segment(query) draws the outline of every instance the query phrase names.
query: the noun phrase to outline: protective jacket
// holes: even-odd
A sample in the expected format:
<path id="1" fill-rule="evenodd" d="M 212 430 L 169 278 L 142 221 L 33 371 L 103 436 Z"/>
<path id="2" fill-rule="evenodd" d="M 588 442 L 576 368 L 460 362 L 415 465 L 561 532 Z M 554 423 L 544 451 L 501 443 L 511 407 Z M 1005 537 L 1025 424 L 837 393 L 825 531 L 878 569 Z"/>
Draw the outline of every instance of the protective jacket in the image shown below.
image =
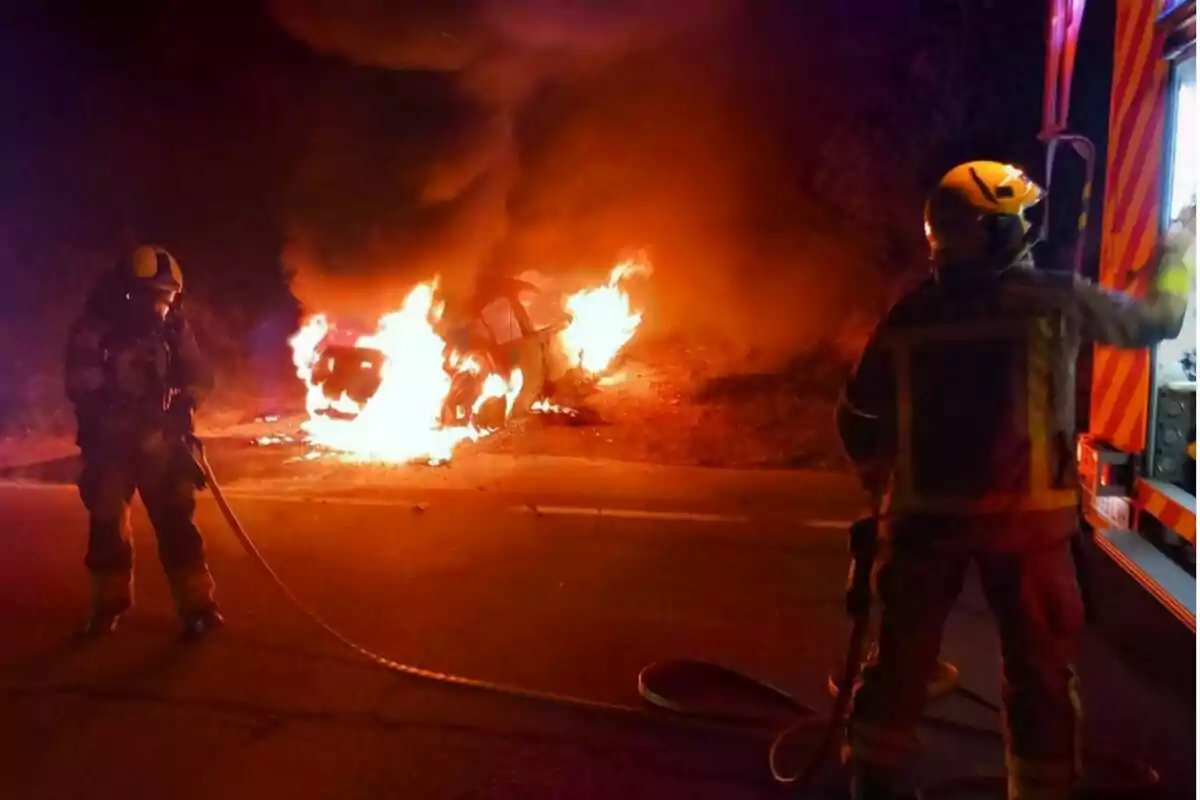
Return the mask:
<path id="1" fill-rule="evenodd" d="M 1178 335 L 1186 306 L 1186 275 L 1181 289 L 1179 270 L 1164 263 L 1157 288 L 1144 301 L 1106 290 L 1072 275 L 1043 272 L 1021 265 L 995 272 L 967 269 L 945 270 L 908 293 L 880 323 L 845 390 L 837 411 L 837 425 L 847 451 L 875 492 L 882 494 L 897 542 L 918 536 L 923 546 L 972 549 L 1022 549 L 1075 531 L 1077 491 L 1073 439 L 1075 423 L 1074 368 L 1081 344 L 1090 340 L 1125 348 L 1143 347 Z"/>
<path id="2" fill-rule="evenodd" d="M 164 320 L 139 308 L 119 286 L 103 283 L 93 292 L 82 315 L 71 328 L 65 360 L 65 386 L 78 418 L 78 443 L 87 457 L 92 450 L 128 449 L 156 433 L 182 434 L 190 423 L 190 412 L 212 391 L 212 374 L 202 359 L 192 331 L 182 313 L 173 309 Z"/>

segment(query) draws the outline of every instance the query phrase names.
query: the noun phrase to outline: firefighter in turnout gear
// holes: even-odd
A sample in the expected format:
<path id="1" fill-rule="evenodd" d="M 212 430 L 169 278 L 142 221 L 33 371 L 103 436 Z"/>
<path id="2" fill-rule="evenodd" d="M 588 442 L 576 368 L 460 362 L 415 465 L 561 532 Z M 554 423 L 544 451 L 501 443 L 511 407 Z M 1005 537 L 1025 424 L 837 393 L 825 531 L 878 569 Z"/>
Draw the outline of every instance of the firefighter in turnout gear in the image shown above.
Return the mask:
<path id="1" fill-rule="evenodd" d="M 1034 271 L 1029 251 L 1034 239 L 1024 213 L 1042 198 L 1042 190 L 1016 167 L 994 162 L 971 162 L 949 171 L 929 197 L 924 218 L 933 264 L 931 276 L 901 299 L 879 324 L 844 392 L 837 411 L 838 432 L 866 487 L 880 502 L 883 545 L 877 584 L 882 609 L 877 656 L 866 669 L 854 702 L 844 757 L 852 769 L 854 797 L 890 797 L 926 699 L 926 681 L 936 668 L 944 623 L 972 561 L 978 565 L 986 598 L 997 620 L 1003 658 L 1003 712 L 1010 798 L 1066 798 L 1078 783 L 1080 710 L 1073 661 L 1084 614 L 1071 547 L 1078 530 L 1074 441 L 1074 367 L 1081 343 L 1094 341 L 1125 348 L 1144 347 L 1178 335 L 1186 307 L 1190 272 L 1183 259 L 1194 235 L 1194 208 L 1182 231 L 1173 229 L 1160 250 L 1157 283 L 1143 300 L 1105 290 L 1074 275 Z"/>
<path id="2" fill-rule="evenodd" d="M 143 245 L 104 276 L 90 294 L 84 312 L 71 329 L 66 356 L 65 375 L 66 391 L 75 409 L 82 462 L 79 490 L 90 519 L 85 563 L 92 576 L 92 609 L 82 633 L 93 636 L 112 631 L 133 602 L 133 553 L 130 518 L 133 495 L 139 494 L 155 531 L 160 559 L 187 637 L 193 639 L 224 623 L 213 597 L 213 583 L 207 567 L 203 539 L 194 522 L 195 492 L 204 482 L 187 445 L 192 433 L 192 411 L 212 389 L 212 381 L 179 305 L 184 280 L 176 260 L 163 248 Z"/>

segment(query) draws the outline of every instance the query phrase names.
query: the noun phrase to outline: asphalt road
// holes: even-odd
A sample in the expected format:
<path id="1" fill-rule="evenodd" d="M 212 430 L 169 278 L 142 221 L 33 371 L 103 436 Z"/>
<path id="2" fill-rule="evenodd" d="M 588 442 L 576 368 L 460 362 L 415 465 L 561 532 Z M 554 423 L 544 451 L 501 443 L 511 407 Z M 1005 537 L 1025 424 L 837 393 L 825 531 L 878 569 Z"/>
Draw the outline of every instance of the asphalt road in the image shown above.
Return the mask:
<path id="1" fill-rule="evenodd" d="M 644 664 L 666 657 L 709 658 L 773 682 L 820 710 L 829 707 L 823 684 L 849 630 L 840 608 L 846 548 L 837 522 L 858 512 L 860 499 L 837 478 L 791 473 L 740 473 L 598 464 L 549 459 L 486 459 L 444 468 L 369 469 L 332 464 L 279 464 L 279 453 L 214 452 L 244 525 L 291 588 L 348 636 L 389 657 L 429 668 L 637 707 L 636 676 Z M 415 680 L 373 667 L 318 632 L 262 577 L 226 530 L 210 498 L 199 507 L 228 628 L 199 645 L 180 644 L 147 523 L 137 514 L 138 604 L 115 637 L 82 646 L 68 636 L 86 606 L 84 516 L 69 480 L 70 464 L 54 462 L 6 474 L 39 483 L 0 486 L 0 795 L 17 798 L 399 797 L 408 798 L 763 798 L 779 796 L 765 769 L 766 733 L 731 735 L 536 703 Z M 1088 634 L 1082 661 L 1089 740 L 1156 761 L 1171 796 L 1195 796 L 1195 640 L 1102 563 L 1102 625 Z M 978 588 L 972 583 L 948 626 L 944 654 L 960 666 L 965 684 L 994 700 L 998 692 L 998 653 Z M 1001 767 L 999 740 L 928 727 L 912 774 L 915 780 Z M 943 717 L 995 727 L 994 717 L 954 697 L 935 705 Z M 827 791 L 840 785 L 837 769 L 821 780 Z"/>

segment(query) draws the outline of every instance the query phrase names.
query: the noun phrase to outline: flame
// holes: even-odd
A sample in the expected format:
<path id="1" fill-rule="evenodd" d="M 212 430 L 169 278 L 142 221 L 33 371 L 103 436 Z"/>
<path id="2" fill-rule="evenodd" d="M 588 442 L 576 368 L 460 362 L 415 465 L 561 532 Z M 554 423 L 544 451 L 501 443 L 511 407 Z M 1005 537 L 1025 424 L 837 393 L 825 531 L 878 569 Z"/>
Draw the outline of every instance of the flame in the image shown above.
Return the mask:
<path id="1" fill-rule="evenodd" d="M 632 310 L 629 296 L 621 285 L 623 281 L 634 276 L 648 273 L 649 267 L 645 262 L 632 260 L 618 264 L 611 272 L 606 285 L 578 292 L 567 299 L 566 308 L 572 318 L 570 323 L 560 334 L 560 341 L 570 363 L 593 375 L 601 374 L 608 368 L 618 353 L 634 335 L 642 320 L 642 314 Z"/>
<path id="2" fill-rule="evenodd" d="M 495 373 L 491 374 L 485 379 L 480 396 L 476 401 L 473 407 L 473 413 L 479 413 L 486 401 L 495 398 L 504 398 L 506 409 L 511 409 L 517 396 L 523 387 L 523 374 L 520 369 L 515 369 L 510 379 L 506 381 L 503 377 Z"/>
<path id="3" fill-rule="evenodd" d="M 252 440 L 254 444 L 264 446 L 294 442 L 295 438 L 288 434 L 284 433 L 280 434 L 266 435 L 257 437 Z"/>
<path id="4" fill-rule="evenodd" d="M 401 462 L 425 459 L 435 464 L 448 460 L 458 443 L 478 438 L 480 432 L 472 426 L 444 427 L 441 422 L 443 404 L 450 391 L 453 375 L 445 370 L 444 342 L 433 328 L 442 308 L 434 303 L 434 282 L 420 284 L 407 295 L 399 310 L 382 316 L 374 333 L 356 338 L 355 346 L 377 350 L 383 355 L 379 388 L 362 404 L 343 393 L 335 398 L 328 397 L 322 385 L 313 380 L 313 372 L 320 354 L 319 346 L 331 329 L 324 314 L 309 319 L 291 340 L 297 373 L 307 386 L 306 407 L 309 416 L 302 426 L 310 442 L 342 453 L 351 460 Z M 506 397 L 509 385 L 500 376 L 490 375 L 501 383 L 499 390 L 494 380 L 485 386 L 490 391 Z M 480 368 L 471 360 L 451 359 L 467 370 Z"/>
<path id="5" fill-rule="evenodd" d="M 574 409 L 553 403 L 546 399 L 542 399 L 535 402 L 531 405 L 531 412 L 538 414 L 557 414 L 576 415 L 578 412 Z"/>
<path id="6" fill-rule="evenodd" d="M 305 384 L 307 420 L 301 425 L 306 441 L 350 461 L 403 462 L 421 460 L 437 463 L 448 461 L 459 444 L 487 435 L 491 430 L 478 428 L 473 416 L 463 425 L 443 425 L 443 410 L 456 378 L 465 375 L 481 382 L 481 389 L 470 410 L 476 416 L 492 401 L 501 400 L 506 420 L 525 384 L 521 369 L 514 369 L 508 377 L 490 371 L 475 357 L 447 351 L 446 343 L 435 330 L 443 309 L 436 299 L 436 280 L 417 285 L 404 299 L 399 309 L 381 316 L 374 332 L 355 338 L 354 346 L 379 353 L 378 386 L 364 401 L 350 396 L 344 391 L 332 398 L 316 373 L 324 358 L 329 360 L 324 367 L 333 368 L 333 359 L 323 348 L 336 328 L 323 313 L 309 317 L 289 340 L 298 377 Z M 564 303 L 573 320 L 558 336 L 569 363 L 595 375 L 602 374 L 639 326 L 642 314 L 632 311 L 629 298 L 620 284 L 630 276 L 648 271 L 640 262 L 624 262 L 613 269 L 606 285 L 569 296 Z M 567 411 L 543 399 L 533 406 L 533 411 Z M 277 443 L 282 437 L 264 436 L 257 440 L 260 444 Z M 481 424 L 495 425 L 490 410 Z M 305 454 L 305 458 L 320 457 L 316 451 Z M 373 368 L 374 362 L 364 361 L 362 367 Z"/>

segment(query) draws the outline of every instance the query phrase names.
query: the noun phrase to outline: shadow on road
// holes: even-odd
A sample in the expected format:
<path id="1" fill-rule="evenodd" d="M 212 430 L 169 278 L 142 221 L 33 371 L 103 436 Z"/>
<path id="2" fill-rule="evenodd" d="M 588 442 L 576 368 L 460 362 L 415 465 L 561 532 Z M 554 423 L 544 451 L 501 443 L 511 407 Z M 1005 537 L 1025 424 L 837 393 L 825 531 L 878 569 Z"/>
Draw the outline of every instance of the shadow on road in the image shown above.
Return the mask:
<path id="1" fill-rule="evenodd" d="M 0 468 L 0 479 L 7 480 L 14 480 L 56 484 L 74 484 L 77 480 L 81 466 L 81 460 L 78 454 L 46 461 Z"/>
<path id="2" fill-rule="evenodd" d="M 277 444 L 269 447 L 260 446 L 244 438 L 213 438 L 204 440 L 211 462 L 224 483 L 253 477 L 278 476 L 282 473 L 295 472 L 297 467 L 302 467 L 305 448 L 300 445 Z M 76 453 L 71 455 L 42 461 L 0 467 L 0 480 L 21 481 L 52 484 L 75 484 L 81 468 L 81 457 Z"/>

